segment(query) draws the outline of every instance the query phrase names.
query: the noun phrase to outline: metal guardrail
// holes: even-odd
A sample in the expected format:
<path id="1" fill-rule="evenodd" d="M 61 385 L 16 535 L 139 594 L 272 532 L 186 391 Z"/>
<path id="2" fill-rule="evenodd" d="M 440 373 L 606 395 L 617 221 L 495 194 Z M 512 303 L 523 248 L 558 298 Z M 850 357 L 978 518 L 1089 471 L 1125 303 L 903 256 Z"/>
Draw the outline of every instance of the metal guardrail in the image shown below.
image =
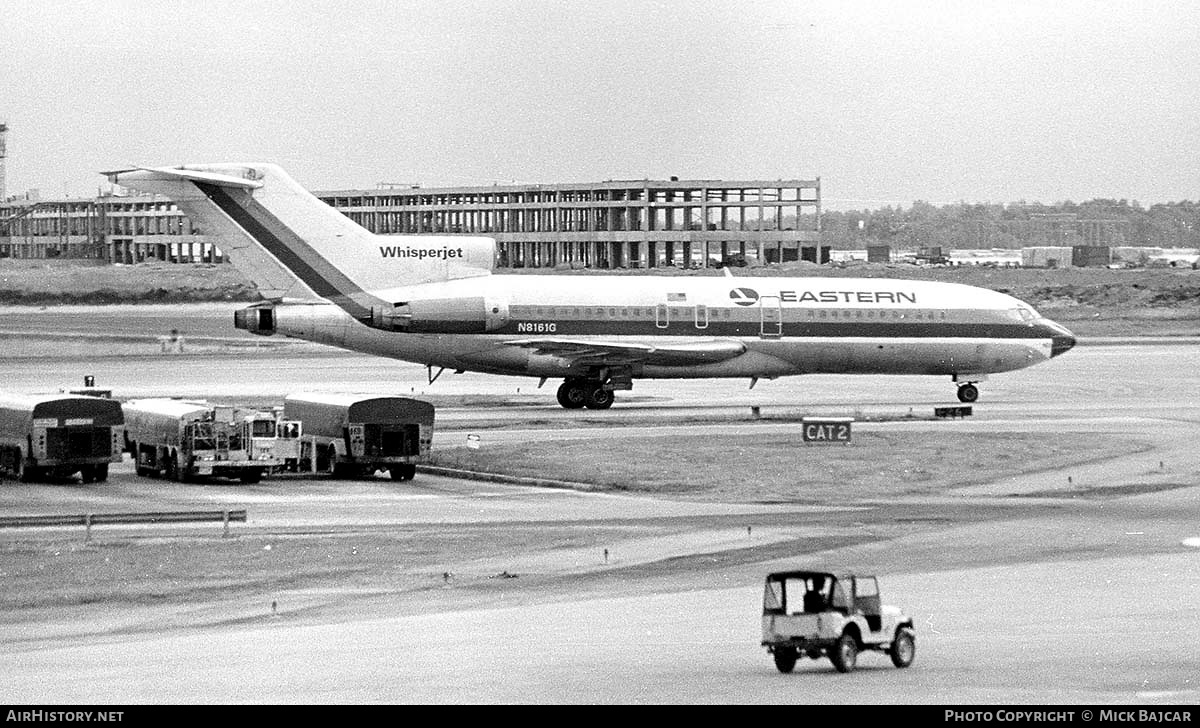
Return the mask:
<path id="1" fill-rule="evenodd" d="M 222 522 L 224 526 L 224 536 L 228 536 L 228 526 L 230 522 L 247 522 L 247 510 L 237 510 L 207 511 L 177 511 L 134 513 L 103 513 L 72 515 L 18 516 L 0 517 L 0 528 L 8 528 L 82 525 L 88 529 L 86 539 L 90 539 L 90 533 L 92 525 L 173 523 L 194 522 Z"/>

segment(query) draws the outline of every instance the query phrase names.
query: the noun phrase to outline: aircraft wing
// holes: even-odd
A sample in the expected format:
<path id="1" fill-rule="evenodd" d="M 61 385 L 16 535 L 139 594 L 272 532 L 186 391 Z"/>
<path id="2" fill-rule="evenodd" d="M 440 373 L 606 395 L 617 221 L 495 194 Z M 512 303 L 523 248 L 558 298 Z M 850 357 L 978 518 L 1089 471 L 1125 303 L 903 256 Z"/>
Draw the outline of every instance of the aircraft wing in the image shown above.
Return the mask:
<path id="1" fill-rule="evenodd" d="M 557 356 L 578 363 L 609 365 L 637 363 L 664 366 L 684 366 L 719 362 L 739 356 L 746 351 L 745 345 L 738 341 L 726 340 L 712 340 L 686 344 L 656 345 L 585 340 L 546 338 L 507 340 L 506 345 L 530 349 L 536 354 Z"/>

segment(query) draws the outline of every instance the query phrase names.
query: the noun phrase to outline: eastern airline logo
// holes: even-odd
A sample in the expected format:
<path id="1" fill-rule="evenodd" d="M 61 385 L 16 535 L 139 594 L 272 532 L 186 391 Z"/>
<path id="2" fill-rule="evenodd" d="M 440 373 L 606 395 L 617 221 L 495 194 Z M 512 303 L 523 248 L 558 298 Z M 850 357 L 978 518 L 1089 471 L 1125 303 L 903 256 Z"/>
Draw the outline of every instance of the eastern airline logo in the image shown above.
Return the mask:
<path id="1" fill-rule="evenodd" d="M 842 303 L 877 304 L 884 303 L 897 304 L 908 303 L 917 304 L 916 292 L 902 291 L 809 291 L 780 290 L 777 295 L 780 302 L 787 303 Z M 730 291 L 729 296 L 735 304 L 742 306 L 751 306 L 758 303 L 760 296 L 755 290 L 748 288 L 737 288 Z"/>
<path id="2" fill-rule="evenodd" d="M 744 306 L 750 306 L 756 304 L 760 296 L 755 290 L 747 288 L 737 288 L 730 291 L 729 296 L 737 305 Z"/>

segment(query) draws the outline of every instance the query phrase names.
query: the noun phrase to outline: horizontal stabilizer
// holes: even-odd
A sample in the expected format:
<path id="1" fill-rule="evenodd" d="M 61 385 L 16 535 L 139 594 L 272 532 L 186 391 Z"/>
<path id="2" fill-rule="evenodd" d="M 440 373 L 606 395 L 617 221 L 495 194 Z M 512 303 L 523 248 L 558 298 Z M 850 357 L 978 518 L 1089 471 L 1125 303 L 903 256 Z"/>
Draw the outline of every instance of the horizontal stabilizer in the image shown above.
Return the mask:
<path id="1" fill-rule="evenodd" d="M 245 189 L 257 189 L 263 186 L 261 179 L 262 175 L 252 168 L 245 168 L 245 177 L 240 177 L 207 171 L 191 170 L 180 167 L 162 167 L 156 168 L 135 166 L 129 169 L 112 171 L 103 173 L 111 182 L 120 184 L 119 175 L 131 172 L 145 172 L 152 173 L 153 178 L 186 180 L 194 182 L 201 182 L 223 187 L 229 187 Z M 142 177 L 146 179 L 151 177 Z"/>

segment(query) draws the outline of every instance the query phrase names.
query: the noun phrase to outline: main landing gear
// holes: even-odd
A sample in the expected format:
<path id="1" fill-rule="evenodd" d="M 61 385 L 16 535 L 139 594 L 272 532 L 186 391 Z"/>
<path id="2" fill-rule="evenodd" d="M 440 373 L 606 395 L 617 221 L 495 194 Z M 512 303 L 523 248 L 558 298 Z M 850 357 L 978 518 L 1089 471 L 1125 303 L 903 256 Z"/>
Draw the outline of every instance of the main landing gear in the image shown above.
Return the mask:
<path id="1" fill-rule="evenodd" d="M 557 392 L 557 401 L 566 409 L 577 409 L 585 407 L 591 409 L 608 409 L 614 403 L 614 392 L 610 389 L 605 389 L 601 382 L 577 377 L 572 377 L 566 379 Z"/>

